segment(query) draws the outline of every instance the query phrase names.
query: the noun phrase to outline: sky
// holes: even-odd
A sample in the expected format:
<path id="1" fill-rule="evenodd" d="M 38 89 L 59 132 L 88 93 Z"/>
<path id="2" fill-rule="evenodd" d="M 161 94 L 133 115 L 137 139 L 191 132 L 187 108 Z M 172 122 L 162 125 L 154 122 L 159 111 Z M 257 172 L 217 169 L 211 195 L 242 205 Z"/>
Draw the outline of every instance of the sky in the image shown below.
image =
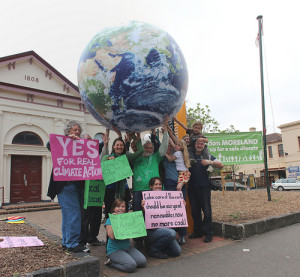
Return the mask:
<path id="1" fill-rule="evenodd" d="M 254 44 L 258 31 L 258 23 L 257 16 L 263 15 L 263 24 L 264 96 L 267 133 L 280 132 L 279 125 L 300 120 L 299 96 L 300 88 L 300 19 L 299 14 L 300 2 L 296 0 L 225 0 L 117 0 L 109 1 L 97 0 L 53 0 L 49 1 L 35 0 L 0 0 L 0 57 L 33 50 L 77 86 L 77 67 L 82 52 L 92 37 L 104 28 L 123 25 L 130 21 L 135 20 L 152 24 L 169 33 L 180 46 L 187 64 L 189 75 L 189 85 L 186 99 L 188 107 L 196 108 L 196 103 L 209 106 L 212 117 L 218 121 L 222 130 L 232 125 L 241 132 L 247 132 L 251 126 L 262 131 L 262 107 L 259 50 Z"/>

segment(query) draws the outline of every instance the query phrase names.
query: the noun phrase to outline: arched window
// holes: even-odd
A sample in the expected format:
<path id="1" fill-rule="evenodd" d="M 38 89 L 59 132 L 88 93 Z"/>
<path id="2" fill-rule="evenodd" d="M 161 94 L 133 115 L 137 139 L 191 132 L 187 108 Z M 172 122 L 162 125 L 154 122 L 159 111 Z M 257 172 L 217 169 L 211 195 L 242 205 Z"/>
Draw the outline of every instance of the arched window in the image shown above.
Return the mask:
<path id="1" fill-rule="evenodd" d="M 31 132 L 21 132 L 14 137 L 12 141 L 12 144 L 17 144 L 34 145 L 43 145 L 43 143 L 39 136 Z"/>

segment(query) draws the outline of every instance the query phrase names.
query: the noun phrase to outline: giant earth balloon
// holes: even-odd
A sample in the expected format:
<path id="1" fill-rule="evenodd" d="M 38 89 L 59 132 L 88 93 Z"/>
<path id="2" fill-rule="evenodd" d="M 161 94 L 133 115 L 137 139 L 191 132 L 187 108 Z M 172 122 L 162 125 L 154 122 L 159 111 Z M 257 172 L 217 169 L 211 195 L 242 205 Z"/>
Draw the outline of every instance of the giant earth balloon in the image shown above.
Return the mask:
<path id="1" fill-rule="evenodd" d="M 185 59 L 179 47 L 173 38 L 167 33 L 151 25 L 139 22 L 131 22 L 127 25 L 119 27 L 105 29 L 94 36 L 82 53 L 78 68 L 78 80 L 81 97 L 87 108 L 97 121 L 110 128 L 115 125 L 119 130 L 140 132 L 154 128 L 162 124 L 166 115 L 172 117 L 180 110 L 186 95 L 188 83 L 188 74 Z"/>

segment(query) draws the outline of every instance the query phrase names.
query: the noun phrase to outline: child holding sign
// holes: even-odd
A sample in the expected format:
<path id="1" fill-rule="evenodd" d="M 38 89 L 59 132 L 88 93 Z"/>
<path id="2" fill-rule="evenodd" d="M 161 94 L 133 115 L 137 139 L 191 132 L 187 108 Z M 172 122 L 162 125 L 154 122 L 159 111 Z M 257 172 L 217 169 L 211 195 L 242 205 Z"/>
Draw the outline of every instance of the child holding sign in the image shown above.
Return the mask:
<path id="1" fill-rule="evenodd" d="M 121 240 L 115 239 L 114 233 L 111 224 L 110 218 L 108 218 L 105 224 L 106 231 L 109 238 L 107 245 L 107 252 L 109 259 L 105 264 L 112 267 L 124 272 L 134 272 L 137 267 L 145 267 L 147 262 L 145 256 L 139 251 L 130 245 L 130 240 L 128 239 Z M 125 200 L 118 198 L 113 203 L 110 211 L 114 214 L 118 214 L 125 213 L 126 208 L 125 207 Z"/>

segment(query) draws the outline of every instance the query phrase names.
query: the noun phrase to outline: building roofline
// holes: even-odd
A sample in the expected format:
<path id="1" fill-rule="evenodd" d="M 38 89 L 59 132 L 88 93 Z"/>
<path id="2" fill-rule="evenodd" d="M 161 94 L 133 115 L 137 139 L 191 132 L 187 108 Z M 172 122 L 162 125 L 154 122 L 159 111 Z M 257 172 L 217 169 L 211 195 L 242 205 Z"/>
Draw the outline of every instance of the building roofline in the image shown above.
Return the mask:
<path id="1" fill-rule="evenodd" d="M 53 72 L 60 78 L 68 84 L 79 94 L 79 90 L 77 86 L 69 80 L 62 74 L 47 62 L 35 52 L 32 50 L 30 51 L 24 52 L 16 54 L 3 57 L 0 57 L 0 63 L 16 60 L 32 56 L 34 57 L 47 67 Z"/>
<path id="2" fill-rule="evenodd" d="M 287 127 L 290 127 L 291 126 L 300 124 L 300 120 L 296 121 L 291 122 L 282 124 L 279 126 L 277 127 L 280 129 Z"/>

